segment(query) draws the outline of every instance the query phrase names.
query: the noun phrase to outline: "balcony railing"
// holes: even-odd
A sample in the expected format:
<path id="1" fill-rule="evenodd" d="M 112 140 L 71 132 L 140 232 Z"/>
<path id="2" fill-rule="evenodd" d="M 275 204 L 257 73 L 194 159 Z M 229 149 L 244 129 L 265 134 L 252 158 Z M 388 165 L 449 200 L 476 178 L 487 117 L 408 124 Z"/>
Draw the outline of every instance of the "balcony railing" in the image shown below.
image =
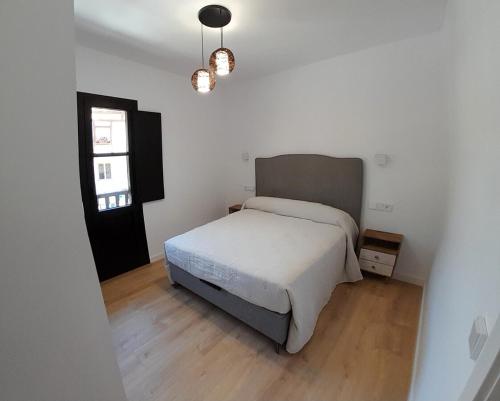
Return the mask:
<path id="1" fill-rule="evenodd" d="M 99 211 L 103 211 L 123 207 L 130 206 L 132 202 L 131 194 L 129 190 L 124 190 L 126 191 L 121 191 L 104 194 L 97 196 L 98 208 Z"/>

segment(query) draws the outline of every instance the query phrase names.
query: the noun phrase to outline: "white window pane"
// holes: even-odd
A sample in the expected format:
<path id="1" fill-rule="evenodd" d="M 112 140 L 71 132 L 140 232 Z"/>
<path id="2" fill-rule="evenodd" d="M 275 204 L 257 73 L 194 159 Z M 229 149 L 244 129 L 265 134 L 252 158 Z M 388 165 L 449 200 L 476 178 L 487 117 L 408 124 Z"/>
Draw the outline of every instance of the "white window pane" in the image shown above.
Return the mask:
<path id="1" fill-rule="evenodd" d="M 104 157 L 94 157 L 94 173 L 96 193 L 98 205 L 98 210 L 106 210 L 111 208 L 127 206 L 131 204 L 130 182 L 129 175 L 129 160 L 128 156 L 108 156 Z M 102 175 L 106 179 L 99 179 Z"/>
<path id="2" fill-rule="evenodd" d="M 128 152 L 127 114 L 126 111 L 109 109 L 98 108 L 92 107 L 92 123 L 93 145 L 93 150 L 95 154 L 104 153 Z"/>
<path id="3" fill-rule="evenodd" d="M 115 208 L 117 205 L 116 200 L 116 196 L 114 195 L 110 195 L 108 198 L 108 208 Z"/>
<path id="4" fill-rule="evenodd" d="M 105 197 L 99 197 L 98 200 L 98 209 L 99 211 L 104 210 L 106 210 L 106 201 Z"/>

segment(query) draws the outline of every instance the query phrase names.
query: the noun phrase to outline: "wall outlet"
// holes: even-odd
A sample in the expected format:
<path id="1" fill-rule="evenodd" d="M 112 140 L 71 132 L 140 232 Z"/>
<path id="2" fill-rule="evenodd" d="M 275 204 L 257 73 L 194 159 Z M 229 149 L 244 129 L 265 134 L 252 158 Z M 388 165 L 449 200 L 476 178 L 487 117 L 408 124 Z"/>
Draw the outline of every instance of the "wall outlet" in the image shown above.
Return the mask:
<path id="1" fill-rule="evenodd" d="M 392 212 L 393 210 L 394 205 L 392 204 L 380 202 L 370 202 L 369 205 L 369 209 L 374 210 L 386 212 Z"/>
<path id="2" fill-rule="evenodd" d="M 253 186 L 244 186 L 244 191 L 249 192 L 255 192 L 255 187 Z"/>

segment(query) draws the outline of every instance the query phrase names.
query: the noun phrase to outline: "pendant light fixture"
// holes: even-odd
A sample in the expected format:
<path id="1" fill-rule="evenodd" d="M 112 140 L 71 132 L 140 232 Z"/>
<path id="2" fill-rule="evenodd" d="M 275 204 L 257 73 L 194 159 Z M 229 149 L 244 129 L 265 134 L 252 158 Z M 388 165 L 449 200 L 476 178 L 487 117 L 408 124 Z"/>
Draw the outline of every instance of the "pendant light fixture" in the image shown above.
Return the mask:
<path id="1" fill-rule="evenodd" d="M 222 76 L 227 75 L 234 70 L 235 63 L 234 56 L 231 50 L 223 47 L 223 27 L 229 24 L 232 16 L 230 10 L 223 6 L 219 5 L 208 5 L 199 10 L 198 17 L 201 24 L 202 52 L 202 68 L 195 71 L 191 79 L 192 85 L 195 90 L 202 93 L 210 92 L 215 86 L 216 81 L 215 74 Z M 213 52 L 209 60 L 209 68 L 205 70 L 204 60 L 203 26 L 214 28 L 220 28 L 221 38 L 221 47 Z"/>
<path id="2" fill-rule="evenodd" d="M 210 68 L 208 69 L 205 68 L 204 53 L 204 44 L 203 27 L 203 23 L 201 26 L 201 41 L 202 67 L 194 72 L 191 78 L 191 82 L 193 87 L 197 92 L 202 93 L 207 93 L 214 89 L 216 81 L 214 72 Z"/>
<path id="3" fill-rule="evenodd" d="M 209 65 L 212 70 L 219 76 L 225 76 L 232 72 L 235 66 L 235 61 L 234 56 L 231 50 L 223 47 L 223 27 L 220 28 L 221 36 L 221 46 L 211 54 L 209 61 Z"/>

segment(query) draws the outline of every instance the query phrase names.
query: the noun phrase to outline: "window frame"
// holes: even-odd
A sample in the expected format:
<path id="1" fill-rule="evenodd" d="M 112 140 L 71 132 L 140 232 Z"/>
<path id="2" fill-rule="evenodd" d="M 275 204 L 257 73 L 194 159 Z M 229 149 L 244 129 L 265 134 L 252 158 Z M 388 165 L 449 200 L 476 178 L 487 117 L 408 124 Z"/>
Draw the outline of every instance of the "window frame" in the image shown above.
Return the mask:
<path id="1" fill-rule="evenodd" d="M 81 128 L 85 134 L 80 140 L 84 142 L 81 148 L 86 150 L 80 153 L 80 165 L 86 165 L 85 174 L 81 176 L 82 188 L 82 194 L 84 190 L 83 183 L 84 179 L 87 183 L 88 187 L 86 208 L 90 209 L 91 214 L 95 213 L 100 214 L 119 214 L 133 208 L 142 207 L 142 203 L 136 201 L 138 200 L 135 177 L 134 154 L 134 149 L 132 133 L 133 127 L 133 118 L 134 114 L 138 109 L 137 101 L 133 100 L 90 94 L 79 92 L 81 101 L 85 103 L 79 110 L 79 129 Z M 93 163 L 94 158 L 109 157 L 115 156 L 124 156 L 128 157 L 128 170 L 131 202 L 123 206 L 100 210 L 98 206 L 98 198 L 103 196 L 97 194 Z M 92 108 L 99 108 L 124 111 L 126 113 L 127 131 L 127 152 L 94 153 L 94 136 L 92 114 Z"/>
<path id="2" fill-rule="evenodd" d="M 130 149 L 130 134 L 129 119 L 130 113 L 126 110 L 118 108 L 102 107 L 91 106 L 90 111 L 92 122 L 92 138 L 90 159 L 90 163 L 93 164 L 96 160 L 98 167 L 103 164 L 104 178 L 100 179 L 100 171 L 98 171 L 99 176 L 96 180 L 95 173 L 95 169 L 92 173 L 95 181 L 94 183 L 94 190 L 96 198 L 96 203 L 98 212 L 101 213 L 120 208 L 131 207 L 133 202 L 131 183 L 131 168 L 130 164 L 131 160 Z M 95 153 L 95 144 L 96 136 L 94 131 L 97 127 L 92 117 L 92 111 L 94 108 L 124 112 L 125 114 L 125 121 L 127 129 L 127 142 L 126 147 L 127 151 L 123 152 L 117 152 Z M 123 156 L 127 158 L 127 172 L 129 188 L 128 202 L 126 198 L 125 205 L 119 207 L 119 195 L 112 193 L 98 195 L 95 186 L 96 181 L 105 181 L 111 178 L 111 163 L 106 161 L 100 162 L 99 158 L 108 158 L 123 157 Z M 99 198 L 105 198 L 106 209 L 99 209 Z M 112 121 L 110 121 L 109 131 L 111 142 L 112 140 Z M 109 207 L 113 196 L 115 199 L 113 207 Z M 107 166 L 109 166 L 109 178 L 107 172 Z"/>

